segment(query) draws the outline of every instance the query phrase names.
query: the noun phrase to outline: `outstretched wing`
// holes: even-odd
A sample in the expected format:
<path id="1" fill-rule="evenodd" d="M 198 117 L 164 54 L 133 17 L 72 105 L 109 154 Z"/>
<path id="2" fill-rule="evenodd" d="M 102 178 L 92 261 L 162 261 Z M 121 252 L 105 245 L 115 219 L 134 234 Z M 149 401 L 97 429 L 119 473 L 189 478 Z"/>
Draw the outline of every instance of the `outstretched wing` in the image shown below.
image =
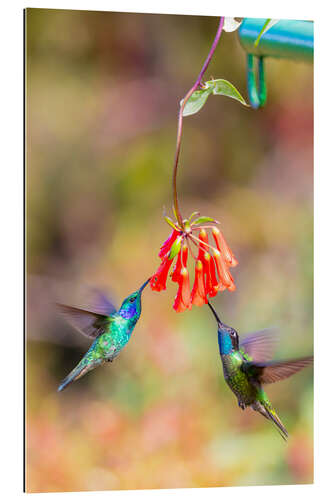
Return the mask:
<path id="1" fill-rule="evenodd" d="M 240 344 L 240 350 L 244 357 L 249 361 L 265 361 L 271 359 L 274 349 L 276 346 L 278 341 L 277 328 L 269 328 L 250 334 L 243 339 Z"/>
<path id="2" fill-rule="evenodd" d="M 103 292 L 96 288 L 92 288 L 90 293 L 91 297 L 90 297 L 88 310 L 96 313 L 102 315 L 109 316 L 118 310 L 113 303 L 107 297 Z"/>
<path id="3" fill-rule="evenodd" d="M 309 356 L 307 357 L 284 361 L 274 361 L 263 363 L 258 362 L 254 363 L 250 362 L 244 363 L 243 368 L 250 377 L 254 377 L 262 384 L 273 383 L 287 378 L 291 376 L 307 366 L 311 365 L 313 362 L 313 356 Z"/>
<path id="4" fill-rule="evenodd" d="M 82 309 L 74 307 L 61 304 L 56 304 L 61 313 L 65 316 L 69 323 L 81 333 L 86 336 L 94 339 L 106 331 L 112 319 L 105 315 Z"/>

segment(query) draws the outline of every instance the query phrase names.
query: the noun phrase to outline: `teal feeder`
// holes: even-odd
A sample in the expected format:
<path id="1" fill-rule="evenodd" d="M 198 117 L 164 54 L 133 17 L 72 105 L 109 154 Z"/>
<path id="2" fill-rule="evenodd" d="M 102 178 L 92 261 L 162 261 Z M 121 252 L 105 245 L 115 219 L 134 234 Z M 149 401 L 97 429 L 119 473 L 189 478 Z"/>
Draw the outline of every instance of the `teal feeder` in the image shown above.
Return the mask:
<path id="1" fill-rule="evenodd" d="M 266 20 L 267 19 L 245 18 L 238 31 L 240 42 L 247 53 L 247 80 L 249 100 L 253 108 L 258 108 L 264 106 L 267 96 L 264 68 L 264 57 L 286 58 L 298 61 L 308 62 L 313 63 L 313 48 L 314 44 L 313 27 L 313 22 L 309 21 L 280 20 L 265 33 L 261 36 L 258 46 L 255 46 L 255 42 Z M 258 73 L 258 86 L 257 83 L 257 71 Z"/>

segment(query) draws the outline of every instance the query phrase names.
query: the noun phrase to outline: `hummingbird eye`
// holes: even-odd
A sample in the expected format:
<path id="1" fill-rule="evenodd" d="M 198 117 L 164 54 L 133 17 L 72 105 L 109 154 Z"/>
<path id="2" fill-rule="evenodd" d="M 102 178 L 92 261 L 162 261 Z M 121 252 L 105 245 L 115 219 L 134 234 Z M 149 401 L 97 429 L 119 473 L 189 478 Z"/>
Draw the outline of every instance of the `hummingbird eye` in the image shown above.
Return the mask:
<path id="1" fill-rule="evenodd" d="M 132 296 L 129 300 L 129 302 L 133 303 L 135 301 L 136 297 L 134 296 Z"/>

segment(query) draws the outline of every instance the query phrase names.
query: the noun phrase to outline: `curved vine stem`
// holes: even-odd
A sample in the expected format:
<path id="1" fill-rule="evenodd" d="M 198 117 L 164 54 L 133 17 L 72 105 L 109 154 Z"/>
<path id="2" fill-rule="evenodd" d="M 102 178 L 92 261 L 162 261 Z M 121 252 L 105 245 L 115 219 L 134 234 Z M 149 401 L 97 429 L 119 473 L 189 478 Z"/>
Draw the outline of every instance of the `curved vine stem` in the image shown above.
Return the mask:
<path id="1" fill-rule="evenodd" d="M 183 127 L 183 112 L 186 104 L 189 99 L 193 93 L 197 90 L 201 83 L 203 75 L 204 75 L 212 58 L 218 43 L 221 36 L 224 24 L 224 17 L 221 17 L 219 23 L 216 35 L 208 55 L 204 63 L 196 81 L 192 88 L 188 91 L 181 104 L 178 117 L 178 129 L 177 134 L 176 149 L 174 161 L 173 174 L 173 195 L 174 209 L 175 213 L 178 223 L 182 229 L 184 229 L 183 220 L 180 212 L 177 191 L 177 174 L 181 143 Z"/>

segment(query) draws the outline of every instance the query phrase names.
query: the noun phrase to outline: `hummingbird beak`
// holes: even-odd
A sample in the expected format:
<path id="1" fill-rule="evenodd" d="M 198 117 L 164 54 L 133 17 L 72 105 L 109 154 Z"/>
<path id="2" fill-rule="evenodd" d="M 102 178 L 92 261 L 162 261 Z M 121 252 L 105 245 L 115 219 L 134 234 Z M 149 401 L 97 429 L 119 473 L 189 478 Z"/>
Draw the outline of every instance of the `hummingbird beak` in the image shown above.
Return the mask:
<path id="1" fill-rule="evenodd" d="M 148 280 L 144 282 L 144 283 L 139 289 L 139 293 L 142 293 L 143 290 L 149 282 L 151 278 L 148 279 Z"/>
<path id="2" fill-rule="evenodd" d="M 209 301 L 207 303 L 211 310 L 219 326 L 227 327 L 227 325 L 223 324 L 220 319 L 215 310 Z"/>
<path id="3" fill-rule="evenodd" d="M 209 301 L 207 303 L 213 314 L 218 324 L 221 324 L 221 322 L 215 310 Z"/>

